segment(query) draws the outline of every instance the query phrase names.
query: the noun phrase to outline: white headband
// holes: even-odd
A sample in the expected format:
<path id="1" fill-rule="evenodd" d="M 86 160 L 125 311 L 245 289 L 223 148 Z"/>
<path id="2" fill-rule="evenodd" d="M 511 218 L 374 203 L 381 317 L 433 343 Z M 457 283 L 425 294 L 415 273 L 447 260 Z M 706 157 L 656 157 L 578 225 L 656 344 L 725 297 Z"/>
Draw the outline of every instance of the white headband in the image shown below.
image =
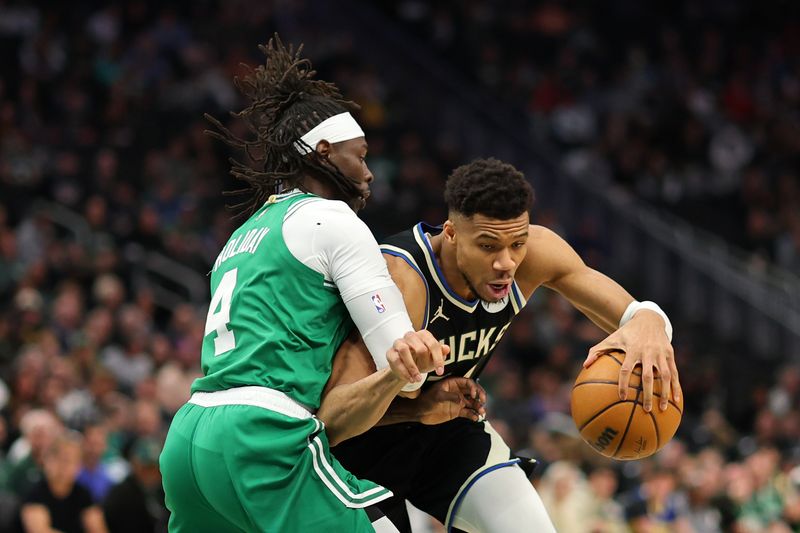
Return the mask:
<path id="1" fill-rule="evenodd" d="M 345 112 L 326 119 L 301 137 L 301 139 L 305 144 L 299 142 L 295 142 L 295 148 L 302 154 L 306 154 L 316 149 L 316 145 L 322 140 L 326 140 L 331 143 L 335 143 L 345 141 L 364 136 L 364 132 L 354 118 L 347 112 Z"/>

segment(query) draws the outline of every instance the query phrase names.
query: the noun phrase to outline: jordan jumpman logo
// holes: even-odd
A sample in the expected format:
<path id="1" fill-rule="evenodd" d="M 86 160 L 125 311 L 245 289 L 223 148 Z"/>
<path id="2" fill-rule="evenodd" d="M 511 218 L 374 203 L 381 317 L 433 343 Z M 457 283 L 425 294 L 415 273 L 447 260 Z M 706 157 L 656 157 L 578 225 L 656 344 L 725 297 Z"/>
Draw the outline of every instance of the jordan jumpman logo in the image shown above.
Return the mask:
<path id="1" fill-rule="evenodd" d="M 435 321 L 435 320 L 439 318 L 442 318 L 447 321 L 451 320 L 443 313 L 443 299 L 440 299 L 440 304 L 430 321 L 431 323 Z"/>

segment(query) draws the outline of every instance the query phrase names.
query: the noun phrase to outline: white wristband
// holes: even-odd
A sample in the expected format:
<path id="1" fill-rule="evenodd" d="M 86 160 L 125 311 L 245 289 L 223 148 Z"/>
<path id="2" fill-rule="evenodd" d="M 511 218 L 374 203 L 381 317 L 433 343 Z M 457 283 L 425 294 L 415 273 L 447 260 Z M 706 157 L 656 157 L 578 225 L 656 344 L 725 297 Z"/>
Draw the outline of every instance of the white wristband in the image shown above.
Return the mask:
<path id="1" fill-rule="evenodd" d="M 418 382 L 410 382 L 405 385 L 401 390 L 404 392 L 412 392 L 420 389 L 425 382 L 428 373 L 421 373 L 422 377 L 422 380 Z"/>
<path id="2" fill-rule="evenodd" d="M 670 342 L 672 341 L 673 332 L 673 328 L 669 319 L 665 312 L 655 303 L 651 301 L 646 301 L 640 302 L 635 300 L 630 303 L 623 314 L 619 324 L 620 328 L 626 324 L 637 312 L 644 309 L 652 311 L 658 314 L 663 319 L 665 326 L 665 332 Z"/>

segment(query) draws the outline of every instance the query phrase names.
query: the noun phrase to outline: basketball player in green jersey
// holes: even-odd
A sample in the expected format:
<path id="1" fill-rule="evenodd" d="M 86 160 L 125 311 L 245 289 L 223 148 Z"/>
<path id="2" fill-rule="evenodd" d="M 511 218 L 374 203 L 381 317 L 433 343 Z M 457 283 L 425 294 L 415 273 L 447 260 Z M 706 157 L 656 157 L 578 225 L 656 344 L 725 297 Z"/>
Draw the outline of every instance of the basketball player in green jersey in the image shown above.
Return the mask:
<path id="1" fill-rule="evenodd" d="M 370 507 L 392 494 L 383 487 L 354 477 L 331 456 L 323 422 L 314 416 L 330 373 L 334 353 L 355 324 L 377 364 L 377 372 L 343 388 L 349 398 L 362 398 L 363 410 L 379 417 L 397 393 L 422 385 L 421 371 L 442 370 L 443 358 L 450 352 L 425 331 L 414 332 L 399 291 L 392 281 L 373 236 L 355 214 L 367 198 L 373 177 L 365 163 L 367 147 L 363 132 L 348 111 L 358 107 L 343 99 L 334 85 L 314 79 L 310 64 L 276 38 L 263 48 L 267 62 L 236 82 L 251 104 L 238 115 L 256 135 L 255 141 L 241 140 L 215 120 L 217 137 L 246 152 L 251 164 L 235 163 L 231 173 L 249 183 L 252 196 L 241 205 L 251 215 L 232 235 L 211 268 L 211 295 L 201 356 L 203 376 L 193 383 L 191 400 L 178 411 L 171 425 L 160 461 L 167 505 L 171 512 L 170 532 L 332 532 L 396 531 L 386 518 L 368 515 Z M 362 414 L 357 401 L 348 415 Z M 272 195 L 278 184 L 286 192 Z"/>

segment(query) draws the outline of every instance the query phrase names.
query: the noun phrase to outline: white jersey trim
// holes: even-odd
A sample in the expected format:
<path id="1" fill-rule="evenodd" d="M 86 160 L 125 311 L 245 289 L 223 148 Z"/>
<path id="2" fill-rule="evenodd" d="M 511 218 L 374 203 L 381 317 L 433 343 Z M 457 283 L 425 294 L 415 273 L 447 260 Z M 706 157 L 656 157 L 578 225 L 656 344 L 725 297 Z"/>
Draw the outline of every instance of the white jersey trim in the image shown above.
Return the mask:
<path id="1" fill-rule="evenodd" d="M 452 294 L 451 290 L 444 279 L 439 275 L 438 264 L 433 252 L 427 235 L 423 232 L 421 224 L 417 224 L 413 230 L 414 237 L 424 254 L 429 272 L 443 295 L 455 306 L 471 314 L 477 307 L 480 300 L 477 299 L 472 302 L 463 302 Z"/>

